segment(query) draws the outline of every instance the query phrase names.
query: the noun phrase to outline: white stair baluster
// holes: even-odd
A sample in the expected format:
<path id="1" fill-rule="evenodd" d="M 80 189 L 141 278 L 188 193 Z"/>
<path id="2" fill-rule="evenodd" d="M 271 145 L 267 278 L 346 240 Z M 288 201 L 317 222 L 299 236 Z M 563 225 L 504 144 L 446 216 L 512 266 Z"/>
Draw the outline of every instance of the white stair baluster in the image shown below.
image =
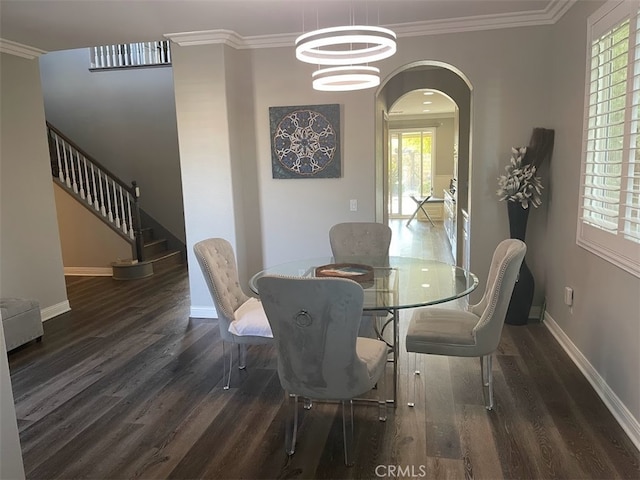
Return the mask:
<path id="1" fill-rule="evenodd" d="M 77 164 L 78 169 L 77 173 L 78 177 L 79 193 L 81 198 L 84 200 L 86 199 L 86 195 L 85 188 L 86 180 L 87 179 L 83 178 L 84 170 L 83 172 L 82 158 L 85 158 L 77 151 L 78 161 L 78 166 Z"/>
<path id="2" fill-rule="evenodd" d="M 91 171 L 93 187 L 93 193 L 94 201 L 93 205 L 96 210 L 100 210 L 100 206 L 98 196 L 98 190 L 96 184 L 96 178 L 94 165 L 95 164 L 91 163 Z"/>
<path id="3" fill-rule="evenodd" d="M 102 215 L 106 217 L 107 213 L 105 207 L 104 192 L 102 174 L 101 170 L 100 170 L 96 168 L 98 172 L 98 182 L 100 198 L 100 206 L 101 206 L 100 210 Z"/>
<path id="4" fill-rule="evenodd" d="M 126 197 L 127 201 L 128 220 L 129 226 L 129 236 L 131 239 L 135 239 L 135 232 L 133 226 L 133 222 L 131 210 L 131 199 L 132 197 L 129 193 Z"/>
<path id="5" fill-rule="evenodd" d="M 109 220 L 112 224 L 114 220 L 113 216 L 112 205 L 112 196 L 109 190 L 109 177 L 105 174 L 104 173 L 105 193 L 107 205 L 107 215 Z"/>
<path id="6" fill-rule="evenodd" d="M 134 65 L 140 65 L 140 44 L 138 43 L 136 43 L 134 48 L 135 54 L 135 60 Z"/>
<path id="7" fill-rule="evenodd" d="M 86 198 L 87 202 L 91 207 L 92 203 L 92 199 L 89 180 L 87 165 L 87 161 L 86 157 L 83 156 L 84 177 L 84 181 L 83 183 L 86 187 Z"/>
<path id="8" fill-rule="evenodd" d="M 72 187 L 71 179 L 69 173 L 69 164 L 67 152 L 68 148 L 69 148 L 66 142 L 63 139 L 63 152 L 64 156 L 65 178 L 65 182 L 67 187 L 70 188 Z"/>
<path id="9" fill-rule="evenodd" d="M 72 186 L 74 193 L 78 194 L 78 184 L 76 176 L 77 164 L 77 160 L 78 152 L 69 145 L 70 151 L 71 176 L 72 178 Z M 75 157 L 73 156 L 75 152 Z"/>
<path id="10" fill-rule="evenodd" d="M 64 183 L 65 179 L 64 178 L 64 174 L 61 155 L 60 150 L 59 138 L 57 134 L 54 132 L 52 132 L 54 136 L 55 140 L 56 148 L 56 152 L 58 167 L 58 177 L 60 181 Z"/>
<path id="11" fill-rule="evenodd" d="M 118 204 L 117 187 L 116 183 L 114 179 L 112 179 L 112 193 L 113 201 L 113 211 L 115 215 L 116 216 L 112 215 L 113 219 L 113 221 L 118 229 L 119 227 L 120 229 L 120 221 Z"/>
<path id="12" fill-rule="evenodd" d="M 119 202 L 121 217 L 122 221 L 120 227 L 121 227 L 124 234 L 128 233 L 127 227 L 126 216 L 124 200 L 123 193 L 123 189 L 121 185 L 120 184 L 118 188 L 119 190 Z"/>

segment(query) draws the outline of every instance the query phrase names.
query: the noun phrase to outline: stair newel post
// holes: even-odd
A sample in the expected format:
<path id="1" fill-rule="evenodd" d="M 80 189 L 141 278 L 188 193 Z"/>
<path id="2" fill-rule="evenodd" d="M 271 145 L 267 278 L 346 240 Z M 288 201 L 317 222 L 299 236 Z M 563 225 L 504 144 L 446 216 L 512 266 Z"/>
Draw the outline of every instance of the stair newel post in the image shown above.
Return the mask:
<path id="1" fill-rule="evenodd" d="M 133 214 L 133 224 L 135 233 L 136 251 L 137 258 L 139 262 L 144 261 L 144 241 L 143 237 L 141 219 L 139 203 L 140 190 L 138 186 L 136 180 L 132 181 L 134 203 Z"/>

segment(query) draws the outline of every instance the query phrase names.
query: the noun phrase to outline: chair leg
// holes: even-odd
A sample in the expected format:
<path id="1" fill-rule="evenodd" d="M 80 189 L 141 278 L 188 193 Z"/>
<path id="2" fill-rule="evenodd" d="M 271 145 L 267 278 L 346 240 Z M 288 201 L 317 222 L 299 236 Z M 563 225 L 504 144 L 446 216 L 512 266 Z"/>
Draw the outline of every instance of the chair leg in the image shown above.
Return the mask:
<path id="1" fill-rule="evenodd" d="M 481 357 L 481 364 L 482 382 L 484 387 L 488 387 L 488 391 L 487 396 L 485 399 L 485 408 L 488 410 L 492 410 L 494 405 L 493 396 L 493 386 L 492 363 L 493 354 L 489 354 Z M 483 389 L 483 397 L 484 395 L 484 388 Z"/>
<path id="2" fill-rule="evenodd" d="M 223 389 L 227 391 L 230 387 L 231 370 L 233 354 L 233 347 L 228 348 L 228 353 L 227 350 L 226 342 L 222 341 L 223 351 L 223 382 L 224 384 Z M 226 367 L 228 362 L 228 368 Z M 224 381 L 226 377 L 226 382 Z"/>
<path id="3" fill-rule="evenodd" d="M 246 369 L 247 346 L 246 344 L 238 344 L 238 354 L 239 360 L 238 367 L 241 371 L 242 370 Z"/>
<path id="4" fill-rule="evenodd" d="M 414 407 L 417 396 L 417 385 L 419 381 L 420 372 L 417 368 L 417 358 L 418 354 L 414 352 L 409 355 L 412 359 L 413 363 L 413 367 L 412 369 L 414 373 L 413 392 L 412 396 L 408 402 L 408 407 Z"/>
<path id="5" fill-rule="evenodd" d="M 386 363 L 385 365 L 385 370 L 381 376 L 377 384 L 377 388 L 379 409 L 379 421 L 387 421 L 387 405 L 386 378 Z"/>
<path id="6" fill-rule="evenodd" d="M 297 395 L 292 395 L 285 391 L 285 402 L 286 406 L 285 421 L 285 451 L 290 456 L 295 453 L 296 441 L 298 425 L 298 399 Z"/>
<path id="7" fill-rule="evenodd" d="M 354 434 L 353 429 L 353 400 L 343 400 L 342 402 L 343 431 L 343 436 L 345 459 L 345 466 L 351 466 L 354 464 L 353 451 L 353 438 Z"/>

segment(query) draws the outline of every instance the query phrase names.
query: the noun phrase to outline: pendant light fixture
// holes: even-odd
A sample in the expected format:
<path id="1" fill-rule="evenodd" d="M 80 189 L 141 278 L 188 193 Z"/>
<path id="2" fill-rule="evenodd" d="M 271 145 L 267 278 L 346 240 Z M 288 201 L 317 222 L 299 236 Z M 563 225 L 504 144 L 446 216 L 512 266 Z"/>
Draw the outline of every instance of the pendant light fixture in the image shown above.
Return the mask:
<path id="1" fill-rule="evenodd" d="M 375 87 L 380 84 L 379 68 L 363 65 L 388 58 L 396 52 L 396 36 L 394 32 L 386 28 L 375 26 L 355 25 L 324 28 L 302 34 L 295 40 L 295 55 L 298 60 L 320 66 L 327 66 L 331 68 L 320 68 L 312 74 L 312 85 L 315 90 L 328 91 L 351 91 Z"/>
<path id="2" fill-rule="evenodd" d="M 295 42 L 296 50 L 296 59 L 308 63 L 324 65 L 350 65 L 368 63 L 388 58 L 396 52 L 396 36 L 394 32 L 386 28 L 369 26 L 344 26 L 325 28 L 306 33 L 298 37 Z"/>
<path id="3" fill-rule="evenodd" d="M 379 71 L 378 67 L 362 66 L 337 66 L 318 70 L 312 74 L 313 84 L 313 89 L 321 91 L 351 91 L 375 87 L 380 84 Z"/>

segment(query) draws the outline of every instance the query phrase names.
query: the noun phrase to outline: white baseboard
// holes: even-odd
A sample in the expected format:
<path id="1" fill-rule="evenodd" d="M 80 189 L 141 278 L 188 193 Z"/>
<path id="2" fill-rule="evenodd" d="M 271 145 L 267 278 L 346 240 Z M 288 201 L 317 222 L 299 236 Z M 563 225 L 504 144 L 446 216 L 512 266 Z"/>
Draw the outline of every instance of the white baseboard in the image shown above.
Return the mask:
<path id="1" fill-rule="evenodd" d="M 64 275 L 67 276 L 112 276 L 113 272 L 112 267 L 64 267 Z"/>
<path id="2" fill-rule="evenodd" d="M 43 322 L 59 315 L 67 312 L 71 310 L 70 305 L 68 300 L 59 303 L 55 305 L 41 309 L 41 317 Z"/>
<path id="3" fill-rule="evenodd" d="M 206 318 L 217 319 L 218 317 L 215 307 L 191 306 L 190 311 L 190 318 Z"/>
<path id="4" fill-rule="evenodd" d="M 587 359 L 548 313 L 545 312 L 544 320 L 544 324 L 552 334 L 592 386 L 633 443 L 640 451 L 640 423 L 630 412 Z"/>

